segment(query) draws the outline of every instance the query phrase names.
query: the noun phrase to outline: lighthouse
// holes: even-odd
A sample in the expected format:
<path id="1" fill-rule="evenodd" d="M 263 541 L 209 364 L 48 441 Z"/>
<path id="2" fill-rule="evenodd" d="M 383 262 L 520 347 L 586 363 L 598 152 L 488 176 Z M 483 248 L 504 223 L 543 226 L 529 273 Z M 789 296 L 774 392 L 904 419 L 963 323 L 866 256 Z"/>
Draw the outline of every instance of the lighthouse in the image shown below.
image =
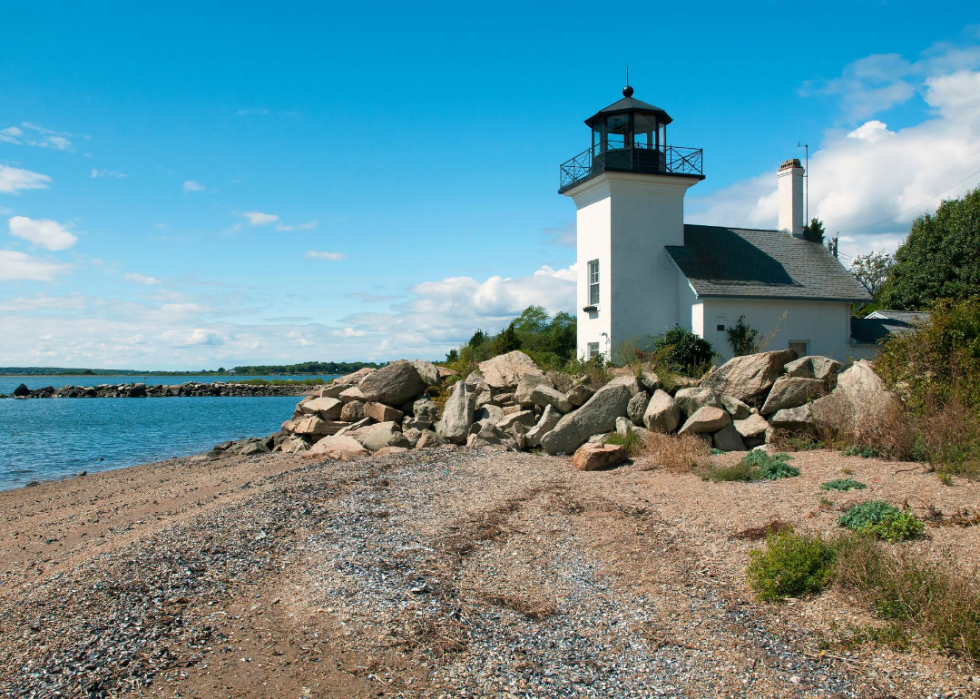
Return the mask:
<path id="1" fill-rule="evenodd" d="M 684 246 L 684 196 L 689 188 L 703 179 L 701 149 L 669 145 L 666 127 L 673 122 L 665 110 L 634 98 L 632 87 L 626 86 L 621 100 L 604 108 L 585 121 L 590 130 L 590 147 L 560 166 L 560 193 L 574 200 L 577 211 L 577 352 L 584 360 L 601 353 L 607 360 L 624 341 L 645 345 L 651 336 L 665 332 L 685 319 L 690 327 L 690 307 L 682 314 L 686 283 L 668 254 L 668 246 Z"/>

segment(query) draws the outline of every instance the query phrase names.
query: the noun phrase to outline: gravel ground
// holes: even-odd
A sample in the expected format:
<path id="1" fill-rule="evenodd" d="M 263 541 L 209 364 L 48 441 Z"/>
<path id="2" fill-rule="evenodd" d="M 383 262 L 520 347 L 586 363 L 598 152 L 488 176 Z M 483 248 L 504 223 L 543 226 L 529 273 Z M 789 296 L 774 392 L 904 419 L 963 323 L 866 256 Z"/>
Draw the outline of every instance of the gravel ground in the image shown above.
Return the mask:
<path id="1" fill-rule="evenodd" d="M 951 513 L 980 506 L 980 486 L 963 482 L 949 488 L 915 467 L 818 451 L 794 455 L 802 477 L 766 484 L 706 484 L 690 474 L 666 473 L 644 460 L 610 472 L 579 473 L 563 458 L 439 448 L 355 462 L 311 464 L 291 455 L 179 460 L 0 494 L 0 534 L 13 544 L 0 554 L 0 691 L 4 696 L 329 697 L 585 697 L 728 696 L 899 697 L 980 695 L 975 668 L 927 649 L 900 651 L 870 645 L 822 652 L 840 625 L 874 623 L 872 616 L 835 592 L 776 606 L 756 603 L 745 586 L 744 566 L 753 543 L 730 538 L 735 532 L 779 518 L 803 530 L 832 532 L 838 511 L 854 501 L 878 498 Z M 964 565 L 975 564 L 980 526 L 930 528 L 930 541 L 917 544 L 925 555 L 937 545 L 964 551 Z M 870 486 L 867 491 L 837 494 L 829 507 L 817 486 L 847 468 Z"/>

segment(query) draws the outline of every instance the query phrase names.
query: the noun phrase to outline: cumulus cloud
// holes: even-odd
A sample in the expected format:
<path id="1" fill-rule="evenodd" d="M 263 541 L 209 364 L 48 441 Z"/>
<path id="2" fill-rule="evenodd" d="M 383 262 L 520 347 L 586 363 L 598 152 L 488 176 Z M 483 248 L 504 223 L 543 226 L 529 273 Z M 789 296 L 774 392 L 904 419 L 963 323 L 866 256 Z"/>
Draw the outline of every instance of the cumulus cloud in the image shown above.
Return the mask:
<path id="1" fill-rule="evenodd" d="M 159 279 L 151 276 L 147 276 L 137 273 L 127 273 L 123 276 L 127 281 L 147 285 L 159 285 L 162 281 Z"/>
<path id="2" fill-rule="evenodd" d="M 28 281 L 53 282 L 61 275 L 66 273 L 70 269 L 70 265 L 45 260 L 12 250 L 0 250 L 0 281 Z"/>
<path id="3" fill-rule="evenodd" d="M 53 251 L 68 249 L 77 242 L 77 238 L 56 221 L 44 219 L 33 220 L 23 216 L 14 216 L 8 220 L 9 231 L 12 235 L 22 238 L 32 243 Z"/>
<path id="4" fill-rule="evenodd" d="M 206 191 L 206 187 L 204 185 L 192 180 L 184 181 L 183 188 L 183 193 L 198 192 Z"/>
<path id="5" fill-rule="evenodd" d="M 871 119 L 848 131 L 829 131 L 823 144 L 810 154 L 810 216 L 820 218 L 831 236 L 839 230 L 845 259 L 874 249 L 894 250 L 904 238 L 914 218 L 937 207 L 942 198 L 958 198 L 980 183 L 977 171 L 980 162 L 980 71 L 960 70 L 924 79 L 923 98 L 931 113 L 918 124 L 894 130 L 880 119 Z M 771 171 L 731 185 L 705 197 L 691 196 L 688 201 L 689 220 L 712 224 L 769 228 L 776 228 L 778 215 L 776 162 Z M 942 63 L 934 56 L 932 64 Z M 955 62 L 966 60 L 962 55 Z"/>
<path id="6" fill-rule="evenodd" d="M 17 194 L 23 190 L 46 189 L 52 180 L 50 177 L 24 169 L 7 166 L 0 164 L 0 193 Z"/>
<path id="7" fill-rule="evenodd" d="M 14 126 L 0 129 L 0 141 L 18 145 L 41 147 L 64 151 L 71 151 L 75 148 L 69 138 L 73 135 L 65 132 L 60 132 L 27 122 L 22 122 L 21 128 Z"/>
<path id="8" fill-rule="evenodd" d="M 251 211 L 240 214 L 247 219 L 250 225 L 255 226 L 262 226 L 271 224 L 279 221 L 279 216 L 274 214 L 269 214 L 256 211 Z"/>
<path id="9" fill-rule="evenodd" d="M 215 331 L 202 328 L 196 328 L 187 338 L 185 344 L 192 346 L 199 345 L 204 345 L 215 346 L 224 344 L 223 338 Z"/>
<path id="10" fill-rule="evenodd" d="M 312 251 L 313 250 L 304 252 L 304 259 L 315 260 L 342 261 L 347 259 L 347 255 L 339 252 L 328 252 Z"/>

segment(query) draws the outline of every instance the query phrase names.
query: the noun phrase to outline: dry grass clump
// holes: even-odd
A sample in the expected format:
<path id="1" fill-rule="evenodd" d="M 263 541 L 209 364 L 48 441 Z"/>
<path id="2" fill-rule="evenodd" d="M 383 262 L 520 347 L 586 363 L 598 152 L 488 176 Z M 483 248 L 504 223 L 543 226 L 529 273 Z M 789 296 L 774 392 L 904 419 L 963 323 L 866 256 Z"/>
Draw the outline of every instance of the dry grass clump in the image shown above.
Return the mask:
<path id="1" fill-rule="evenodd" d="M 793 525 L 778 519 L 773 519 L 764 525 L 756 527 L 751 527 L 732 534 L 727 538 L 751 541 L 760 541 L 765 539 L 771 535 L 793 531 Z"/>
<path id="2" fill-rule="evenodd" d="M 649 468 L 659 467 L 672 472 L 689 472 L 702 469 L 708 465 L 710 456 L 710 449 L 706 443 L 699 438 L 689 435 L 669 435 L 661 433 L 651 433 L 644 436 L 644 454 Z"/>
<path id="3" fill-rule="evenodd" d="M 837 544 L 836 581 L 839 586 L 873 607 L 883 618 L 896 621 L 918 633 L 939 647 L 959 653 L 973 660 L 980 660 L 980 590 L 977 585 L 977 575 L 962 572 L 952 554 L 947 552 L 937 561 L 924 560 L 920 553 L 903 547 L 885 547 L 870 536 L 856 535 L 842 538 Z"/>

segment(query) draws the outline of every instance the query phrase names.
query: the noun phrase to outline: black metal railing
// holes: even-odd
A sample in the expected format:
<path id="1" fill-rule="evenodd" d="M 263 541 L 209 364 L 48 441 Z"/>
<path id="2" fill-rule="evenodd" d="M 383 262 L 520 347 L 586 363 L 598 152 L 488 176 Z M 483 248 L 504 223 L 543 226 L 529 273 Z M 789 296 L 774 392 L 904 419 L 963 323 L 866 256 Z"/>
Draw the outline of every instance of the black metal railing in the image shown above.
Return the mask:
<path id="1" fill-rule="evenodd" d="M 582 180 L 606 170 L 640 172 L 644 173 L 681 175 L 703 177 L 703 150 L 699 148 L 669 146 L 657 148 L 652 148 L 638 141 L 630 148 L 608 148 L 604 151 L 595 146 L 580 153 L 560 166 L 560 190 L 564 190 Z"/>

